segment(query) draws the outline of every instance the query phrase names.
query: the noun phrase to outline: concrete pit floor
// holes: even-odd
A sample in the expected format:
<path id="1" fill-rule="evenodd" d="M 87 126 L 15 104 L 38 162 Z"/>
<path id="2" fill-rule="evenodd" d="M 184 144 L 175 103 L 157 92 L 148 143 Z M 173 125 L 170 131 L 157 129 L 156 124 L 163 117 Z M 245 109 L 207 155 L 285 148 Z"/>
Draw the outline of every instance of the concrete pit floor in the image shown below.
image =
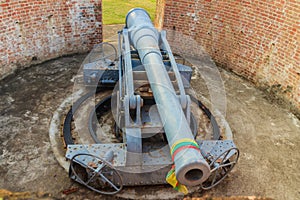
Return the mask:
<path id="1" fill-rule="evenodd" d="M 0 188 L 16 192 L 30 192 L 31 198 L 60 199 L 92 199 L 96 198 L 111 199 L 97 194 L 70 180 L 67 173 L 58 163 L 51 149 L 48 131 L 52 115 L 64 99 L 72 94 L 73 85 L 72 78 L 77 72 L 86 54 L 58 58 L 23 70 L 0 81 L 0 139 L 1 143 L 0 150 Z M 255 196 L 268 197 L 276 199 L 300 199 L 300 184 L 300 123 L 299 119 L 285 108 L 271 101 L 267 94 L 257 89 L 249 82 L 223 69 L 219 69 L 226 89 L 227 113 L 226 118 L 233 132 L 234 140 L 241 153 L 239 162 L 233 171 L 221 184 L 209 191 L 199 191 L 187 196 L 192 197 L 211 196 L 215 197 L 242 196 Z M 166 186 L 155 186 L 153 187 L 145 187 L 127 188 L 124 192 L 134 190 L 138 199 L 147 198 L 149 194 Z M 75 188 L 75 192 L 67 195 L 62 192 L 71 188 Z M 156 196 L 156 198 L 169 198 L 163 193 Z M 197 92 L 201 93 L 200 88 L 195 87 Z M 165 187 L 170 191 L 170 187 Z"/>

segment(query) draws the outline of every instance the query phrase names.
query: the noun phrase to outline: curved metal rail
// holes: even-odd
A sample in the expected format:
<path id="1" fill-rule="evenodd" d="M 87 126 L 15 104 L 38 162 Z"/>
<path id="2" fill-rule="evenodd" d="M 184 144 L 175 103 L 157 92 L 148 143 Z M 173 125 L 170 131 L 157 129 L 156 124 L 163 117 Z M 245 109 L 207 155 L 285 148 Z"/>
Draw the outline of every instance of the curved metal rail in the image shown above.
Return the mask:
<path id="1" fill-rule="evenodd" d="M 64 121 L 63 126 L 63 137 L 66 145 L 73 144 L 75 144 L 74 143 L 71 131 L 72 132 L 71 126 L 74 113 L 77 111 L 81 104 L 91 96 L 95 94 L 94 92 L 91 92 L 86 94 L 77 100 L 70 109 L 67 114 Z M 94 127 L 93 122 L 96 116 L 96 111 L 100 110 L 100 116 L 110 110 L 110 106 L 111 96 L 109 96 L 104 98 L 99 102 L 97 104 L 94 110 L 90 113 L 89 118 L 88 125 L 89 131 L 91 136 L 95 142 L 96 143 L 101 143 L 101 142 L 97 137 L 95 132 L 96 132 Z M 219 140 L 221 136 L 219 127 L 215 118 L 207 107 L 199 100 L 192 96 L 191 95 L 191 100 L 198 105 L 198 106 L 204 113 L 207 116 L 211 123 L 212 129 L 212 139 L 215 140 Z"/>

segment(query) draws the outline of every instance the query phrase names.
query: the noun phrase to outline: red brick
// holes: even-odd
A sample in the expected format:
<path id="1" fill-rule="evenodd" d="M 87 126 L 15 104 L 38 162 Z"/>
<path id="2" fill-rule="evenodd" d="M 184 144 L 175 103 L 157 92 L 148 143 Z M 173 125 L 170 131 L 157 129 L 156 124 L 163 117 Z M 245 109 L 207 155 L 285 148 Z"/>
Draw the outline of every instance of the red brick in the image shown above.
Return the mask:
<path id="1" fill-rule="evenodd" d="M 256 83 L 257 85 L 272 86 L 272 84 L 281 84 L 283 88 L 292 87 L 292 92 L 284 94 L 296 107 L 300 109 L 300 102 L 296 99 L 300 99 L 300 91 L 299 87 L 300 77 L 300 65 L 299 56 L 300 52 L 299 41 L 300 2 L 295 0 L 289 1 L 229 1 L 223 0 L 217 1 L 199 0 L 197 5 L 195 0 L 159 0 L 157 4 L 159 8 L 156 16 L 164 16 L 162 28 L 171 29 L 175 26 L 177 31 L 193 36 L 196 41 L 205 48 L 215 61 L 217 61 L 233 71 Z M 196 13 L 199 20 L 196 24 L 191 18 L 187 16 L 187 12 Z M 288 70 L 289 65 L 298 70 Z M 283 76 L 283 72 L 286 73 L 290 80 Z M 244 52 L 254 52 L 248 55 Z M 270 76 L 270 79 L 265 78 L 266 75 Z M 185 17 L 180 17 L 181 13 Z M 217 20 L 213 17 L 217 15 Z M 270 44 L 274 42 L 275 46 Z M 191 9 L 188 5 L 192 5 Z M 237 60 L 241 62 L 237 64 Z M 240 31 L 242 27 L 243 32 Z M 267 75 L 265 72 L 267 68 Z"/>
<path id="2" fill-rule="evenodd" d="M 7 56 L 7 60 L 1 64 L 5 68 L 7 72 L 16 67 L 25 66 L 30 65 L 32 57 L 36 56 L 41 61 L 47 60 L 65 54 L 88 51 L 95 44 L 102 40 L 102 27 L 97 26 L 97 29 L 92 29 L 89 27 L 95 27 L 97 22 L 102 22 L 101 12 L 88 11 L 87 19 L 88 18 L 97 20 L 92 21 L 88 19 L 83 22 L 77 17 L 79 12 L 81 12 L 79 8 L 83 3 L 78 0 L 72 1 L 72 4 L 67 5 L 67 0 L 55 1 L 48 1 L 44 0 L 40 1 L 27 0 L 19 1 L 8 1 L 8 0 L 1 3 L 0 5 L 3 11 L 0 16 L 0 37 L 2 34 L 11 40 L 2 40 L 4 45 L 0 47 L 6 51 L 0 51 L 0 57 Z M 92 6 L 101 8 L 101 1 L 86 0 L 84 4 L 88 3 Z M 57 34 L 66 43 L 53 44 L 50 38 L 57 38 Z M 79 34 L 75 41 L 72 35 L 88 32 L 92 32 L 93 37 L 83 34 Z M 27 49 L 30 55 L 26 55 L 22 52 L 21 47 Z M 75 26 L 71 28 L 70 19 L 75 20 Z M 49 44 L 52 45 L 53 51 L 49 53 Z M 82 28 L 82 23 L 86 24 L 88 28 Z M 0 74 L 0 78 L 5 76 L 7 74 Z M 70 13 L 70 10 L 74 11 L 74 14 Z M 82 44 L 82 41 L 86 41 L 86 44 Z M 19 36 L 19 35 L 22 37 L 22 43 Z M 14 64 L 19 62 L 18 66 Z"/>

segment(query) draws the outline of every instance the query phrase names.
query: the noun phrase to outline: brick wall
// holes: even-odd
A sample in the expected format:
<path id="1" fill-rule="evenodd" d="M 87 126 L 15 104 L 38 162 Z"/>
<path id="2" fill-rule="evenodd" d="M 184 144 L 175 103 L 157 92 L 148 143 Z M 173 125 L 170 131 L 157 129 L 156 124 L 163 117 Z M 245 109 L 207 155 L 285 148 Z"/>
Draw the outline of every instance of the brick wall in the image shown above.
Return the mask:
<path id="1" fill-rule="evenodd" d="M 300 52 L 300 2 L 297 0 L 278 0 L 274 1 L 268 0 L 165 0 L 167 1 L 160 0 L 161 5 L 157 6 L 164 9 L 158 9 L 157 16 L 164 16 L 163 24 L 156 23 L 166 29 L 174 29 L 194 38 L 205 49 L 218 65 L 227 68 L 259 85 L 257 86 L 268 88 L 269 91 L 274 92 L 279 96 L 289 100 L 294 106 L 300 110 L 300 60 L 299 56 Z"/>
<path id="2" fill-rule="evenodd" d="M 88 51 L 94 44 L 102 41 L 102 27 L 101 0 L 87 0 L 83 1 L 77 0 L 59 0 L 55 1 L 35 0 L 24 0 L 20 1 L 10 0 L 2 0 L 0 3 L 0 78 L 12 72 L 16 69 L 63 55 Z"/>

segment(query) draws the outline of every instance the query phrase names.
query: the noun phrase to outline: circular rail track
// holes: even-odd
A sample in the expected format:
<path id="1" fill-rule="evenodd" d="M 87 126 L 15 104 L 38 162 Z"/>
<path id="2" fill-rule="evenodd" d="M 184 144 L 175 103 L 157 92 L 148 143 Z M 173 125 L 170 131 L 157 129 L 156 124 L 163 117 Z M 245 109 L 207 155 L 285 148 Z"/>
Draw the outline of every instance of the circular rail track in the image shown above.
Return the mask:
<path id="1" fill-rule="evenodd" d="M 81 92 L 78 96 L 74 95 L 75 99 L 74 103 L 70 106 L 70 97 L 68 103 L 64 102 L 58 110 L 58 119 L 51 122 L 52 126 L 58 125 L 58 121 L 62 127 L 55 130 L 61 130 L 61 134 L 55 134 L 51 131 L 55 138 L 55 151 L 56 157 L 59 157 L 60 163 L 68 172 L 70 163 L 64 160 L 65 152 L 65 147 L 70 144 L 84 144 L 107 143 L 115 143 L 122 142 L 119 137 L 118 139 L 115 134 L 116 127 L 111 110 L 111 90 L 100 90 L 96 92 L 91 91 Z M 196 133 L 195 138 L 200 139 L 217 140 L 224 138 L 225 132 L 224 134 L 225 127 L 220 128 L 217 122 L 219 120 L 214 117 L 207 107 L 204 106 L 202 102 L 191 96 L 192 102 L 193 122 L 197 128 L 195 132 Z M 131 187 L 125 188 L 126 192 L 121 191 L 117 196 L 127 198 L 134 198 L 139 190 L 144 187 L 147 187 L 147 190 L 152 190 L 153 195 L 155 196 L 162 192 L 167 193 L 168 198 L 172 197 L 176 198 L 182 194 L 178 193 L 174 193 L 172 189 L 167 185 L 163 186 L 146 186 Z M 195 192 L 201 187 L 190 188 L 190 192 Z"/>

